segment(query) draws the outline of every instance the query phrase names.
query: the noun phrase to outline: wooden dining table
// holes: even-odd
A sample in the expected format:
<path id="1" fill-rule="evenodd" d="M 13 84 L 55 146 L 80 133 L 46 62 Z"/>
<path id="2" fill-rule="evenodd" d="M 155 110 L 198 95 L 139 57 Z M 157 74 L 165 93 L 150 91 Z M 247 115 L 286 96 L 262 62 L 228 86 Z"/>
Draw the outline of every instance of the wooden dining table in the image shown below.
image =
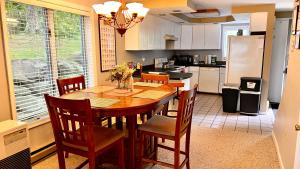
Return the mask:
<path id="1" fill-rule="evenodd" d="M 100 98 L 117 100 L 114 104 L 107 106 L 98 106 L 97 103 L 91 103 L 92 108 L 93 112 L 98 113 L 103 116 L 110 117 L 126 117 L 127 128 L 128 132 L 128 144 L 129 151 L 128 168 L 132 169 L 136 168 L 136 154 L 135 147 L 136 149 L 137 131 L 137 115 L 143 113 L 148 112 L 155 109 L 157 106 L 168 103 L 172 99 L 174 98 L 176 93 L 176 89 L 168 85 L 162 85 L 157 87 L 143 86 L 134 86 L 134 90 L 131 92 L 126 92 L 122 93 L 122 90 L 115 89 L 113 86 L 97 86 L 83 90 L 77 91 L 60 97 L 70 99 L 78 99 L 89 98 L 91 99 Z M 137 95 L 147 91 L 150 92 L 157 91 L 165 93 L 162 97 L 158 98 L 146 98 L 136 97 Z"/>

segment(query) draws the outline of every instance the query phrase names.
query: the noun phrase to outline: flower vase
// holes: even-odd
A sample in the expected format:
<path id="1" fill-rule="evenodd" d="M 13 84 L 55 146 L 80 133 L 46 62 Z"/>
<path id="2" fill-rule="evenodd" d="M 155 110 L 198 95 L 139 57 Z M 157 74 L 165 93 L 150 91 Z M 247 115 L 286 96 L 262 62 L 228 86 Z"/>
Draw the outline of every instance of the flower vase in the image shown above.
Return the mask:
<path id="1" fill-rule="evenodd" d="M 117 89 L 121 89 L 121 80 L 120 80 L 118 81 L 117 82 Z"/>
<path id="2" fill-rule="evenodd" d="M 124 80 L 126 81 L 123 81 L 123 89 L 128 89 L 129 88 L 129 84 L 128 80 Z"/>

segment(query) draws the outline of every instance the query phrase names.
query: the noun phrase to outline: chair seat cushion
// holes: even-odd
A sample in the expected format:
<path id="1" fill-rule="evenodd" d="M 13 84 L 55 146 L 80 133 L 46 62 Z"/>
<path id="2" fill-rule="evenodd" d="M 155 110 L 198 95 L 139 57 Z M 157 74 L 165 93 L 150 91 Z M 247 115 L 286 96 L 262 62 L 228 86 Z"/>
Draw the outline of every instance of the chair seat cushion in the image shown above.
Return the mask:
<path id="1" fill-rule="evenodd" d="M 95 143 L 95 152 L 96 152 L 112 144 L 120 139 L 126 135 L 121 131 L 109 128 L 97 126 L 94 126 L 94 131 L 93 131 Z M 63 145 L 73 148 L 79 149 L 83 151 L 88 151 L 88 147 L 86 146 L 81 146 L 73 144 L 72 143 L 63 141 Z M 87 141 L 87 127 L 84 127 L 85 138 Z M 79 132 L 79 129 L 78 130 Z"/>
<path id="2" fill-rule="evenodd" d="M 175 118 L 166 117 L 166 116 L 155 115 L 145 123 L 140 126 L 139 129 L 140 131 L 144 131 L 158 134 L 163 135 L 174 137 L 175 136 L 176 120 Z"/>

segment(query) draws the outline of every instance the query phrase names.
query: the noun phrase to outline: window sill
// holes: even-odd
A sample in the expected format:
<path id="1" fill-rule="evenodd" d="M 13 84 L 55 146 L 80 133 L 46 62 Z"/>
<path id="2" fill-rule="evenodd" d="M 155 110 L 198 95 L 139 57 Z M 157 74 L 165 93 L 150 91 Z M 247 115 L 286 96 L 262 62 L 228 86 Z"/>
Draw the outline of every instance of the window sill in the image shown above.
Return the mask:
<path id="1" fill-rule="evenodd" d="M 45 124 L 50 122 L 50 120 L 49 116 L 43 116 L 45 117 L 41 117 L 41 118 L 37 120 L 27 121 L 28 125 L 28 129 L 31 129 Z"/>

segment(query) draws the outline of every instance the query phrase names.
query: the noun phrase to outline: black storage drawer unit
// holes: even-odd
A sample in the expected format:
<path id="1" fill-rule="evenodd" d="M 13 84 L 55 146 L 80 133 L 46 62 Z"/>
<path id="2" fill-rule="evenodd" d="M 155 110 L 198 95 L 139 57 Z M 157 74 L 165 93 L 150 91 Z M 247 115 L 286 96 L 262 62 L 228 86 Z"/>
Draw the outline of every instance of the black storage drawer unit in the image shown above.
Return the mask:
<path id="1" fill-rule="evenodd" d="M 260 92 L 247 92 L 241 91 L 240 94 L 240 110 L 241 114 L 256 115 L 259 113 L 260 107 Z"/>
<path id="2" fill-rule="evenodd" d="M 226 86 L 223 86 L 222 91 L 223 110 L 223 112 L 236 113 L 237 111 L 237 107 L 239 95 L 239 89 L 238 87 L 228 86 L 224 85 Z"/>
<path id="3" fill-rule="evenodd" d="M 241 82 L 240 89 L 244 91 L 257 91 L 255 92 L 261 91 L 262 78 L 261 80 L 261 78 L 253 77 L 241 77 Z"/>

